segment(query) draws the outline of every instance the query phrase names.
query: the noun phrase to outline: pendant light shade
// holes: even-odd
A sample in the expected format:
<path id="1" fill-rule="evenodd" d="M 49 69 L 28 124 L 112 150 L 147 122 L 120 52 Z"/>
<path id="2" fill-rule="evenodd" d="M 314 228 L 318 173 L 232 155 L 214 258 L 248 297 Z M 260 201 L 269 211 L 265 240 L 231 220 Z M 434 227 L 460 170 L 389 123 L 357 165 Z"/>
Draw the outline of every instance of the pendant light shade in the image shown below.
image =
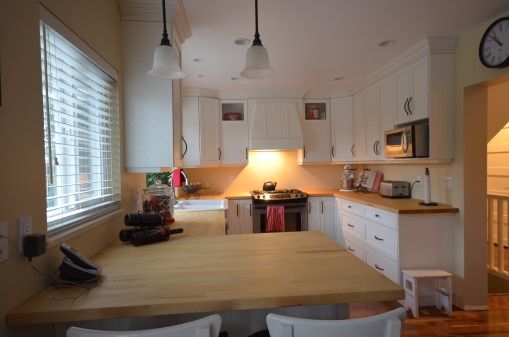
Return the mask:
<path id="1" fill-rule="evenodd" d="M 267 77 L 271 75 L 275 71 L 271 68 L 268 56 L 268 53 L 266 49 L 262 44 L 258 30 L 258 0 L 255 0 L 255 38 L 251 47 L 248 49 L 246 57 L 246 65 L 245 69 L 241 73 L 241 77 L 249 79 L 259 79 Z"/>
<path id="2" fill-rule="evenodd" d="M 162 0 L 163 18 L 163 33 L 160 45 L 155 49 L 154 56 L 153 67 L 148 73 L 149 76 L 167 79 L 179 79 L 185 77 L 185 75 L 181 70 L 177 52 L 174 47 L 172 47 L 168 37 L 166 26 L 166 19 L 165 0 Z"/>

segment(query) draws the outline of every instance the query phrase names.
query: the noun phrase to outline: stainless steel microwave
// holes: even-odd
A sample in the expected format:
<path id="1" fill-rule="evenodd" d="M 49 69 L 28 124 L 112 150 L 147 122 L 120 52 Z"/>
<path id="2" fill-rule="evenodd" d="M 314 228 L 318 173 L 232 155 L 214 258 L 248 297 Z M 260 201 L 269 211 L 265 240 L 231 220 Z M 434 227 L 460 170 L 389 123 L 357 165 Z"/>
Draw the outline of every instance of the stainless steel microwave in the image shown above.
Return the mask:
<path id="1" fill-rule="evenodd" d="M 429 124 L 415 124 L 391 130 L 385 132 L 385 154 L 386 158 L 422 158 L 429 157 Z"/>

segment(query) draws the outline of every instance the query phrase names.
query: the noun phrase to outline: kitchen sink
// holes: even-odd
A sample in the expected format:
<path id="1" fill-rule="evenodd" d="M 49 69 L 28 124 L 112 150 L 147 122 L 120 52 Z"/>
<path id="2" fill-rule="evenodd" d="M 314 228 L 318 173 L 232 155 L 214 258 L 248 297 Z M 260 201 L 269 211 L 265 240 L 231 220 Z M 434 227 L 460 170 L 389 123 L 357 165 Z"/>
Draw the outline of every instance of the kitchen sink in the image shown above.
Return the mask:
<path id="1" fill-rule="evenodd" d="M 226 200 L 222 199 L 199 199 L 195 200 L 187 200 L 179 201 L 174 207 L 175 212 L 184 211 L 223 211 L 228 208 Z"/>

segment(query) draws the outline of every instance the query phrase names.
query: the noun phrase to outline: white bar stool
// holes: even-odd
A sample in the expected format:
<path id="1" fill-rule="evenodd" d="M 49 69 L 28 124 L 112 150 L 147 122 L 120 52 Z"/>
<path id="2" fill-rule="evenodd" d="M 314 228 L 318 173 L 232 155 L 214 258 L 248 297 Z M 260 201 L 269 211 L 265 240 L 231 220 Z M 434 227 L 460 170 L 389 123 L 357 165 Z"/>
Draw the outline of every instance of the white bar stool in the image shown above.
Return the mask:
<path id="1" fill-rule="evenodd" d="M 452 316 L 452 274 L 442 270 L 430 269 L 412 269 L 410 270 L 402 270 L 403 276 L 403 285 L 405 292 L 405 296 L 404 305 L 405 309 L 411 309 L 412 313 L 415 318 L 419 318 L 419 303 L 418 280 L 421 279 L 433 279 L 435 287 L 435 307 L 438 309 L 444 308 L 448 316 Z"/>

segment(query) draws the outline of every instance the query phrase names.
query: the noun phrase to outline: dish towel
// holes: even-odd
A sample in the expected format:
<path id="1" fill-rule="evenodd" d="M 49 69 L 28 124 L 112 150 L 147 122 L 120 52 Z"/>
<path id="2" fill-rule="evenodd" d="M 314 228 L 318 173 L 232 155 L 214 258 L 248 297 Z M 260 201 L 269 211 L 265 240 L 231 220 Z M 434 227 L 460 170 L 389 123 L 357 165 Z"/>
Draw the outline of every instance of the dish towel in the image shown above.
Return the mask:
<path id="1" fill-rule="evenodd" d="M 266 232 L 284 232 L 285 228 L 284 223 L 285 223 L 284 206 L 267 206 L 267 223 Z"/>
<path id="2" fill-rule="evenodd" d="M 172 185 L 173 187 L 177 187 L 181 186 L 182 182 L 181 175 L 181 169 L 179 168 L 177 168 L 172 171 Z"/>

